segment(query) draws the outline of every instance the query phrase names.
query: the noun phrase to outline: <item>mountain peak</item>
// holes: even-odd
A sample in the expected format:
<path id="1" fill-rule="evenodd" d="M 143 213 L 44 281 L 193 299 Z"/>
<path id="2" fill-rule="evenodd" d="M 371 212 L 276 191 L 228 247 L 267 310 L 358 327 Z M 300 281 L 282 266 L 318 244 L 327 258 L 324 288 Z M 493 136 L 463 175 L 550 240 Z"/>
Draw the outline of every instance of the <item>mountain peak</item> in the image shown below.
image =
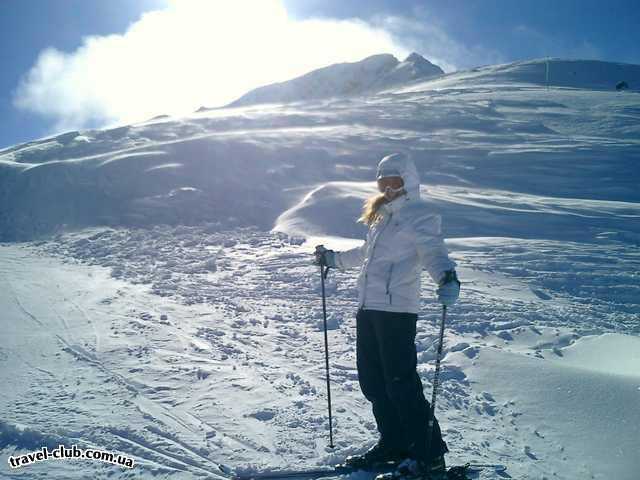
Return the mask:
<path id="1" fill-rule="evenodd" d="M 441 68 L 434 65 L 420 55 L 414 52 L 403 62 L 399 62 L 395 55 L 385 53 L 373 55 L 357 62 L 347 63 L 339 63 L 311 71 L 306 74 L 285 82 L 268 85 L 252 90 L 228 106 L 235 106 L 264 103 L 283 103 L 315 99 L 366 94 L 372 94 L 401 84 L 444 74 Z"/>
<path id="2" fill-rule="evenodd" d="M 420 62 L 426 62 L 430 63 L 424 57 L 419 54 L 415 52 L 412 52 L 405 60 L 405 62 L 417 63 Z"/>
<path id="3" fill-rule="evenodd" d="M 413 52 L 405 59 L 404 64 L 410 64 L 420 72 L 429 75 L 441 75 L 445 72 L 439 67 L 423 57 L 423 56 L 415 52 Z"/>

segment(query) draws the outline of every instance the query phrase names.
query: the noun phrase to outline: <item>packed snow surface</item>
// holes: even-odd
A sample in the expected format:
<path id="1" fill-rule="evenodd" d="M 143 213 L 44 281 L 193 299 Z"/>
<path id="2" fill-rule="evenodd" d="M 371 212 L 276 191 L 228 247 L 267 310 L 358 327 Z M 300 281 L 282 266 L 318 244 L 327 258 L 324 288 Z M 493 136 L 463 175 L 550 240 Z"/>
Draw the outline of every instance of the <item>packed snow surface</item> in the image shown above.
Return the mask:
<path id="1" fill-rule="evenodd" d="M 339 250 L 361 244 L 366 229 L 355 222 L 365 198 L 375 193 L 374 169 L 381 156 L 401 149 L 412 155 L 422 178 L 422 195 L 443 218 L 445 237 L 463 283 L 460 301 L 449 310 L 437 411 L 449 449 L 449 465 L 472 460 L 507 464 L 507 474 L 486 473 L 479 478 L 635 480 L 640 421 L 640 168 L 640 66 L 552 59 L 493 66 L 397 84 L 377 93 L 200 111 L 186 118 L 163 117 L 116 129 L 72 132 L 0 150 L 0 382 L 0 478 L 229 478 L 218 465 L 245 472 L 297 469 L 337 462 L 372 445 L 378 437 L 370 406 L 360 392 L 355 362 L 356 271 L 330 271 L 326 284 L 335 449 L 329 449 L 320 270 L 310 262 L 316 243 Z M 440 313 L 429 277 L 425 272 L 416 348 L 425 394 L 430 398 Z M 7 458 L 60 444 L 118 452 L 136 460 L 133 470 L 90 460 L 48 461 L 11 470 Z M 630 90 L 617 92 L 614 86 L 624 79 Z M 349 480 L 369 480 L 362 472 Z"/>

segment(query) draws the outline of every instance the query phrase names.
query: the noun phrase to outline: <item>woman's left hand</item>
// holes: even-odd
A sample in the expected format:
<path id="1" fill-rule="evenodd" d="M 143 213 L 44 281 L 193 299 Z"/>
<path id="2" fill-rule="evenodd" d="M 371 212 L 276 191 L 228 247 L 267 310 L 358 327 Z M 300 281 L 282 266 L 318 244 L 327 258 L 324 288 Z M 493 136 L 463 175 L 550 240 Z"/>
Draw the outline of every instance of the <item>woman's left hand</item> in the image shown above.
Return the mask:
<path id="1" fill-rule="evenodd" d="M 455 270 L 450 270 L 445 272 L 439 283 L 439 286 L 436 292 L 437 293 L 438 301 L 442 304 L 448 306 L 454 305 L 459 296 L 460 288 L 460 283 L 457 277 Z"/>

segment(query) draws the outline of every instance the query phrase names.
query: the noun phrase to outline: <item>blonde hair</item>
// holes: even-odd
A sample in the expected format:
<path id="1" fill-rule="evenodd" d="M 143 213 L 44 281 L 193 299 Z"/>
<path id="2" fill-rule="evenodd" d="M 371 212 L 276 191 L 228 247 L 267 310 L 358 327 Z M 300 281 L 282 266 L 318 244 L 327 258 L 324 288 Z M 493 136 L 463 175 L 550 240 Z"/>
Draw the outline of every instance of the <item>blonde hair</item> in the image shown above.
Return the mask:
<path id="1" fill-rule="evenodd" d="M 369 198 L 364 202 L 362 213 L 360 217 L 357 221 L 365 224 L 368 226 L 372 225 L 381 218 L 381 214 L 378 211 L 381 206 L 388 201 L 383 193 L 376 195 Z"/>

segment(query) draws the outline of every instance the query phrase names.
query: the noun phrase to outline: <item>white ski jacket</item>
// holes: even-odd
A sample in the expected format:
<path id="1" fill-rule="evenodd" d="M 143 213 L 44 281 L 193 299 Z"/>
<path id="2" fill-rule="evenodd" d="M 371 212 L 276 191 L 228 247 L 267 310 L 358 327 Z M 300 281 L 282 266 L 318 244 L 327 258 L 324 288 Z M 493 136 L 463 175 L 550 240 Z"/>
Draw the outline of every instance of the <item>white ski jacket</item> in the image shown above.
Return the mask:
<path id="1" fill-rule="evenodd" d="M 441 219 L 419 196 L 419 179 L 414 163 L 404 154 L 394 154 L 381 159 L 377 170 L 386 169 L 397 170 L 403 179 L 406 193 L 383 205 L 380 210 L 383 217 L 369 228 L 365 243 L 361 246 L 342 252 L 336 252 L 336 266 L 340 269 L 346 269 L 362 265 L 358 279 L 359 308 L 397 312 L 419 313 L 419 304 L 421 271 L 425 267 L 433 281 L 438 283 L 445 271 L 454 269 L 456 265 L 449 257 L 441 232 Z"/>

